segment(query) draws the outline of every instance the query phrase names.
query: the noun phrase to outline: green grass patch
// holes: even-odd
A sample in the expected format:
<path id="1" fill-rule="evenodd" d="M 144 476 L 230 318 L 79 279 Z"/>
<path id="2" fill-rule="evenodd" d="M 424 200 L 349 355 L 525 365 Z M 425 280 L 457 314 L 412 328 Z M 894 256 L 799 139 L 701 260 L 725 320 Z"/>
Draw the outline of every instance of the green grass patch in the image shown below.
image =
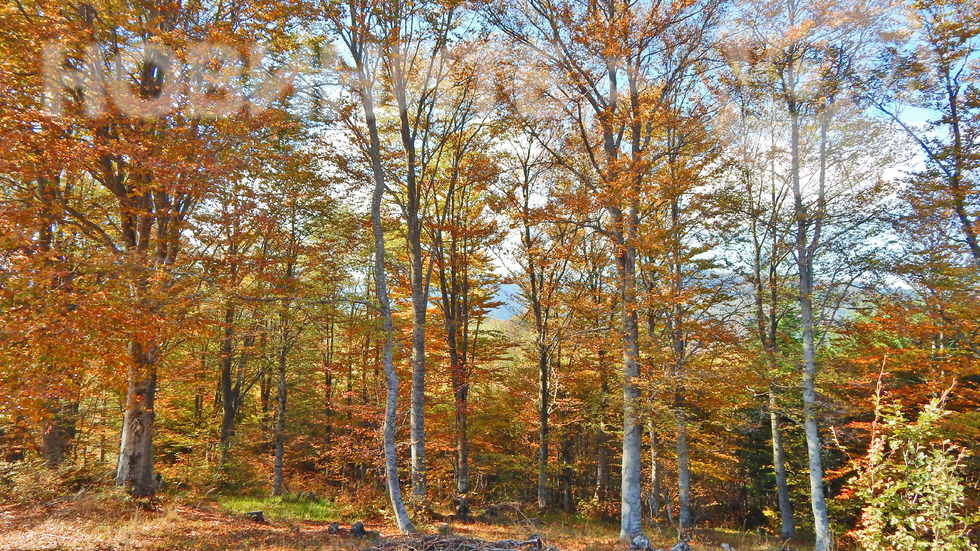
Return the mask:
<path id="1" fill-rule="evenodd" d="M 280 519 L 287 519 L 325 521 L 334 521 L 340 519 L 340 512 L 333 502 L 317 499 L 312 500 L 298 499 L 292 496 L 268 497 L 240 496 L 221 496 L 218 501 L 223 508 L 233 513 L 243 513 L 253 511 L 263 511 L 264 517 L 271 520 Z"/>

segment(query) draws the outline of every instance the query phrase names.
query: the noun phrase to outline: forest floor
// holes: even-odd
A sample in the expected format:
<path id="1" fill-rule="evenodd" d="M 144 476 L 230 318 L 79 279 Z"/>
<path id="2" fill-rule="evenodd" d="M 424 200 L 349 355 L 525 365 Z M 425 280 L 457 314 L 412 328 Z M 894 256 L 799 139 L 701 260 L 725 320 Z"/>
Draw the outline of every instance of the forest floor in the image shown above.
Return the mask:
<path id="1" fill-rule="evenodd" d="M 347 534 L 351 524 L 341 524 L 341 534 L 328 533 L 330 522 L 272 515 L 266 523 L 258 523 L 223 506 L 213 499 L 165 498 L 149 510 L 116 497 L 97 494 L 61 497 L 43 503 L 0 505 L 0 551 L 77 551 L 252 550 L 290 550 L 354 551 L 382 545 L 388 549 L 413 549 L 415 544 L 395 548 L 392 543 L 398 541 L 396 530 L 389 525 L 366 523 L 369 537 L 357 539 Z M 508 539 L 523 539 L 533 533 L 539 534 L 546 548 L 563 551 L 626 550 L 626 545 L 616 542 L 617 530 L 610 524 L 570 522 L 558 519 L 532 528 L 526 525 L 474 523 L 451 525 L 453 537 L 476 538 L 490 542 Z M 728 543 L 738 551 L 772 551 L 783 549 L 774 538 L 734 532 L 708 531 L 697 534 L 691 542 L 694 551 L 720 549 L 720 543 Z M 651 537 L 652 547 L 668 549 L 677 541 L 666 534 Z M 434 526 L 419 526 L 423 533 L 435 533 Z"/>

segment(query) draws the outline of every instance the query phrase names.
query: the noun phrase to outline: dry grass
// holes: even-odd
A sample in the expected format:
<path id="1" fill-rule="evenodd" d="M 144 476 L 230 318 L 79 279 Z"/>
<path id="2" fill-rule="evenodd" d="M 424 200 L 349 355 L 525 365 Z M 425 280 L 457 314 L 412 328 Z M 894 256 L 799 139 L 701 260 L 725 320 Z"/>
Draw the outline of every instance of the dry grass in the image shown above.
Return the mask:
<path id="1" fill-rule="evenodd" d="M 150 511 L 114 492 L 106 493 L 64 497 L 41 503 L 0 506 L 0 551 L 46 551 L 53 550 L 106 551 L 140 550 L 145 551 L 181 550 L 296 550 L 351 551 L 362 549 L 370 543 L 342 534 L 328 534 L 329 522 L 291 518 L 274 518 L 267 524 L 260 524 L 230 512 L 214 501 L 169 500 L 159 503 Z M 626 546 L 618 540 L 618 528 L 611 523 L 587 522 L 568 516 L 555 516 L 536 523 L 529 519 L 501 524 L 479 522 L 451 524 L 452 535 L 494 542 L 507 539 L 526 539 L 533 534 L 539 535 L 546 546 L 564 551 L 592 551 L 625 550 Z M 696 533 L 691 542 L 694 551 L 720 550 L 720 543 L 728 543 L 737 551 L 786 551 L 804 549 L 805 545 L 783 546 L 775 538 L 735 532 L 706 530 Z M 669 549 L 676 541 L 675 533 L 649 534 L 653 548 Z M 366 528 L 379 532 L 382 537 L 397 536 L 393 526 L 377 524 Z M 419 525 L 422 533 L 435 533 L 436 525 Z"/>
<path id="2" fill-rule="evenodd" d="M 12 505 L 0 507 L 0 551 L 76 550 L 80 551 L 153 550 L 354 550 L 363 546 L 363 542 L 344 535 L 332 535 L 327 533 L 328 523 L 309 521 L 278 521 L 267 524 L 259 524 L 245 518 L 220 512 L 214 504 L 207 502 L 195 504 L 174 502 L 162 504 L 152 511 L 144 511 L 134 503 L 115 502 L 99 497 L 82 497 L 77 499 L 65 498 L 38 505 Z"/>
<path id="3" fill-rule="evenodd" d="M 553 515 L 545 518 L 543 522 L 536 523 L 519 521 L 505 524 L 471 523 L 456 523 L 451 525 L 451 534 L 493 541 L 505 539 L 525 539 L 534 534 L 539 535 L 546 545 L 565 551 L 624 551 L 627 546 L 618 540 L 619 527 L 616 523 L 593 521 L 584 521 L 580 518 L 569 515 Z M 764 534 L 708 529 L 696 530 L 689 543 L 694 551 L 721 550 L 721 543 L 727 543 L 736 551 L 801 551 L 812 548 L 812 543 L 801 541 L 780 542 L 778 537 Z M 648 529 L 647 536 L 654 549 L 669 549 L 677 543 L 677 531 L 665 529 L 660 532 Z"/>

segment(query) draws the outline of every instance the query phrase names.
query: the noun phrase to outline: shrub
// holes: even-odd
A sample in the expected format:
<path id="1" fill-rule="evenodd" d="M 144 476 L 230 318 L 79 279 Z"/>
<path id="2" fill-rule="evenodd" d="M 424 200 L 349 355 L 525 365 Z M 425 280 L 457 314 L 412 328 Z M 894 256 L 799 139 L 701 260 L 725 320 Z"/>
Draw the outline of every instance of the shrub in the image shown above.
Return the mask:
<path id="1" fill-rule="evenodd" d="M 42 460 L 38 459 L 13 462 L 0 462 L 0 502 L 11 503 L 21 503 L 44 502 L 63 496 L 95 489 L 100 489 L 113 486 L 111 472 L 100 466 L 63 466 L 53 469 L 46 466 Z"/>
<path id="2" fill-rule="evenodd" d="M 938 424 L 947 413 L 943 407 L 945 395 L 932 401 L 923 409 L 914 422 L 907 421 L 899 409 L 876 416 L 883 419 L 880 432 L 874 431 L 865 466 L 850 482 L 855 495 L 860 500 L 862 507 L 858 527 L 852 534 L 863 549 L 878 551 L 948 551 L 977 550 L 969 541 L 969 528 L 980 521 L 980 514 L 964 510 L 965 488 L 960 471 L 968 454 L 968 450 L 940 437 Z"/>

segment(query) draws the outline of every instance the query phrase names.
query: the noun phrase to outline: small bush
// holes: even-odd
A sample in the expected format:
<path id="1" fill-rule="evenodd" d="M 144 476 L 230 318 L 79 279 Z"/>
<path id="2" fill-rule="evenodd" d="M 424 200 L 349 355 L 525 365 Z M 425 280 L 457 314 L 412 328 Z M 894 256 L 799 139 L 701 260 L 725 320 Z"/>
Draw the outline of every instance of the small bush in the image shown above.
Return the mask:
<path id="1" fill-rule="evenodd" d="M 927 405 L 913 422 L 908 422 L 899 409 L 884 415 L 881 433 L 874 435 L 868 454 L 866 467 L 850 481 L 855 494 L 862 504 L 858 529 L 852 533 L 862 549 L 877 551 L 972 551 L 977 549 L 969 541 L 969 528 L 980 521 L 980 513 L 965 511 L 965 489 L 960 471 L 969 452 L 965 449 L 939 437 L 938 423 L 947 414 L 943 407 L 943 398 L 938 398 Z"/>
<path id="2" fill-rule="evenodd" d="M 79 466 L 66 466 L 58 468 L 49 468 L 40 459 L 11 462 L 0 462 L 0 501 L 7 503 L 30 503 L 45 502 L 62 496 L 111 486 L 112 481 L 111 472 L 101 467 Z"/>

